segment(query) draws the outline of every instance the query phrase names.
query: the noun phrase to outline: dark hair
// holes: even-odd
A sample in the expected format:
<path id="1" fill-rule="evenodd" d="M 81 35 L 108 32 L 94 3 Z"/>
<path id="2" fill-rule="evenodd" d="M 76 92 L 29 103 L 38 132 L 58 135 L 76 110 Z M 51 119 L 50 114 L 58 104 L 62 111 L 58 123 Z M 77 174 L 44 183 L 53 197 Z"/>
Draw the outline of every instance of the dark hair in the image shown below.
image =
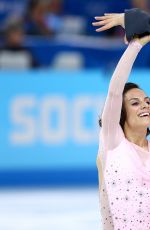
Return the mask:
<path id="1" fill-rule="evenodd" d="M 32 13 L 31 12 L 41 3 L 41 0 L 30 0 L 28 4 L 28 12 Z"/>
<path id="2" fill-rule="evenodd" d="M 122 128 L 124 132 L 124 126 L 126 119 L 126 112 L 124 104 L 124 100 L 123 99 L 121 113 L 120 118 L 120 125 Z M 123 97 L 124 99 L 125 94 L 130 90 L 134 88 L 140 89 L 140 88 L 137 84 L 129 82 L 127 84 L 126 82 L 123 92 Z M 102 127 L 102 121 L 100 117 L 99 122 L 100 127 Z M 147 130 L 147 137 L 150 133 L 150 129 L 148 127 Z"/>
<path id="3" fill-rule="evenodd" d="M 29 18 L 33 17 L 32 16 L 32 12 L 36 9 L 38 5 L 43 4 L 44 4 L 44 1 L 40 0 L 29 0 L 27 7 L 25 18 L 28 22 Z"/>

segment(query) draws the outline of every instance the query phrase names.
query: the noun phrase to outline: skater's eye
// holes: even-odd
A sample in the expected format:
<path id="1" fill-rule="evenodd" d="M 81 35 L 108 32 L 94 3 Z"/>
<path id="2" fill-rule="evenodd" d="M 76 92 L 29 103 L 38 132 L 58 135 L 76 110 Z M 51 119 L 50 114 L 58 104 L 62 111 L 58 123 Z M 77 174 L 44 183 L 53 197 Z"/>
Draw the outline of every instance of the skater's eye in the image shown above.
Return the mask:
<path id="1" fill-rule="evenodd" d="M 136 102 L 132 103 L 133 106 L 137 106 L 139 103 L 140 102 Z"/>
<path id="2" fill-rule="evenodd" d="M 150 105 L 150 101 L 145 102 L 149 105 Z"/>

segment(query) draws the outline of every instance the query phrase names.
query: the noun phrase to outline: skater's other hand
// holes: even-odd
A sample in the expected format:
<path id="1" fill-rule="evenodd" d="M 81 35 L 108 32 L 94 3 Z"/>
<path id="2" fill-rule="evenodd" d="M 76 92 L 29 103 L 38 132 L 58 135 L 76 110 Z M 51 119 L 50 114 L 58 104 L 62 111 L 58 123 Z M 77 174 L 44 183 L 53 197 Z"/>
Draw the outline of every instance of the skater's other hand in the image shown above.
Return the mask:
<path id="1" fill-rule="evenodd" d="M 149 35 L 139 38 L 132 39 L 138 42 L 143 46 L 150 42 L 150 35 Z"/>
<path id="2" fill-rule="evenodd" d="M 96 32 L 99 32 L 107 30 L 111 28 L 119 25 L 123 27 L 123 28 L 125 27 L 124 22 L 124 13 L 119 13 L 115 14 L 117 13 L 106 14 L 108 13 L 104 14 L 104 16 L 95 17 L 95 20 L 98 22 L 93 22 L 92 24 L 93 26 L 97 26 L 98 28 L 97 27 Z"/>

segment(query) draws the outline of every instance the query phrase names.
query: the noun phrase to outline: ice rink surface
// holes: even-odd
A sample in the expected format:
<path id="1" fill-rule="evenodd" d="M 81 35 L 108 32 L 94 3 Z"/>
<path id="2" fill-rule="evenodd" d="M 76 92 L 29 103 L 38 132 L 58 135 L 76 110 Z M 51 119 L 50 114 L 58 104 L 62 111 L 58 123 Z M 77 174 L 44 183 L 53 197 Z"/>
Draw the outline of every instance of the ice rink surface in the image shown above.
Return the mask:
<path id="1" fill-rule="evenodd" d="M 0 190 L 0 230 L 102 230 L 100 223 L 100 214 L 99 207 L 98 188 L 71 188 L 63 189 L 61 188 L 53 189 L 49 189 L 17 190 Z"/>

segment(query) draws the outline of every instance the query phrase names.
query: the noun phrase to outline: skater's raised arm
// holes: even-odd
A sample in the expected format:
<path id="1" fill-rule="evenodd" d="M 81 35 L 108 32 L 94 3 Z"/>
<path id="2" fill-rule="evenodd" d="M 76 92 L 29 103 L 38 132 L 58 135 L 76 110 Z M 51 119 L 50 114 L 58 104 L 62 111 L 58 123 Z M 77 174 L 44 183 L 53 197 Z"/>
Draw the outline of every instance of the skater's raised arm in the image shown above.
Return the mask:
<path id="1" fill-rule="evenodd" d="M 103 111 L 101 123 L 102 123 L 102 129 L 101 131 L 103 140 L 107 150 L 111 150 L 118 146 L 121 142 L 124 136 L 123 131 L 120 126 L 120 121 L 122 105 L 122 96 L 124 88 L 130 74 L 132 67 L 137 56 L 141 48 L 150 41 L 150 36 L 146 36 L 144 37 L 139 39 L 139 38 L 134 39 L 128 46 L 121 58 L 115 70 L 111 80 L 110 83 L 108 93 Z M 96 24 L 94 22 L 94 26 L 99 26 L 97 25 L 101 26 L 103 26 L 96 31 L 98 32 L 103 31 L 118 25 L 124 26 L 124 14 L 107 14 L 107 15 L 100 17 L 96 17 L 97 20 L 101 20 Z"/>
<path id="2" fill-rule="evenodd" d="M 120 120 L 122 105 L 122 97 L 123 91 L 125 84 L 127 81 L 131 71 L 134 62 L 142 46 L 138 41 L 134 41 L 132 42 L 131 42 L 121 58 L 117 66 L 111 79 L 107 96 L 105 104 L 102 115 L 102 130 L 101 130 L 103 137 L 104 142 L 105 140 L 105 146 L 107 146 L 107 149 L 110 150 L 118 146 L 122 140 L 124 136 L 120 126 Z"/>

